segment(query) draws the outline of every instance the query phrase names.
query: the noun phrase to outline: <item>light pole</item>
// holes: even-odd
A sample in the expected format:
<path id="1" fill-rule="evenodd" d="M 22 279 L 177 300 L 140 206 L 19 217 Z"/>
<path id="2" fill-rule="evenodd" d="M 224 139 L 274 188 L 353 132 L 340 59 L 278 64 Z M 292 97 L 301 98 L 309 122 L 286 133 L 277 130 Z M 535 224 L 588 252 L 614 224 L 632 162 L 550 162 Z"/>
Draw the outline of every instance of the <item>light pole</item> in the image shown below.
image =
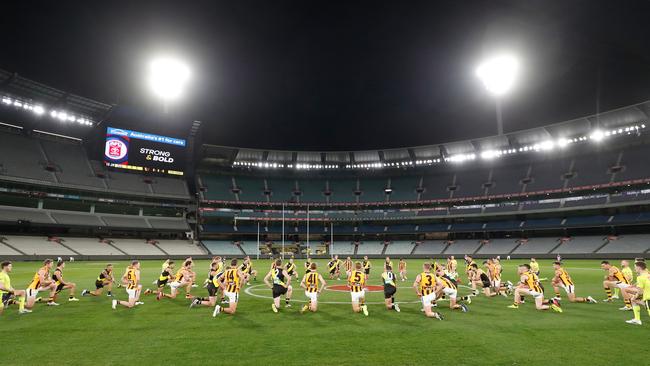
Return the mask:
<path id="1" fill-rule="evenodd" d="M 189 68 L 184 62 L 174 58 L 166 57 L 161 57 L 153 60 L 149 65 L 147 80 L 149 86 L 154 94 L 162 100 L 164 113 L 168 112 L 169 103 L 179 98 L 184 92 L 187 83 L 192 75 Z"/>
<path id="2" fill-rule="evenodd" d="M 482 62 L 476 70 L 476 75 L 482 82 L 487 91 L 495 97 L 498 136 L 503 134 L 502 103 L 502 98 L 513 88 L 519 73 L 519 63 L 516 57 L 508 54 L 502 54 L 487 59 Z"/>

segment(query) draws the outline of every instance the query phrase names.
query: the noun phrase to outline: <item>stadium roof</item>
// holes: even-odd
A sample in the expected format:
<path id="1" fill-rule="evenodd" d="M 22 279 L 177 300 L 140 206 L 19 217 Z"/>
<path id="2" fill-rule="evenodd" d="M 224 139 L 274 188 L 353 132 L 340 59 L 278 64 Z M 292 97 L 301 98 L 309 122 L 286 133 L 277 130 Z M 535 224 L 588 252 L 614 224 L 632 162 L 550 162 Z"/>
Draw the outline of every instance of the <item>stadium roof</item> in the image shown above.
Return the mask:
<path id="1" fill-rule="evenodd" d="M 355 164 L 392 163 L 438 159 L 457 155 L 476 154 L 487 151 L 515 149 L 519 149 L 548 141 L 555 141 L 562 139 L 589 138 L 594 131 L 605 131 L 623 129 L 628 127 L 645 125 L 650 120 L 650 100 L 610 111 L 540 127 L 508 133 L 503 135 L 431 145 L 379 150 L 345 151 L 296 151 L 242 148 L 204 144 L 202 157 L 208 161 L 224 164 L 238 164 L 238 162 L 255 162 L 298 165 L 296 164 L 319 164 L 325 167 L 329 164 Z"/>

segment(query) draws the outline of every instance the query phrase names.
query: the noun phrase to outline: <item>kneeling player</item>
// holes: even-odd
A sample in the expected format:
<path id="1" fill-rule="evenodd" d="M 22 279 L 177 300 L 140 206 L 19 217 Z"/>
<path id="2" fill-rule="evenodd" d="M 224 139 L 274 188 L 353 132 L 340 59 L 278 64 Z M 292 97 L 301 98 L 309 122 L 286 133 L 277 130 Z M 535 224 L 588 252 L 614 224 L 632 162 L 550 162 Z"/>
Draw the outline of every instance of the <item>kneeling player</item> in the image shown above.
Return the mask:
<path id="1" fill-rule="evenodd" d="M 499 294 L 498 293 L 494 293 L 490 290 L 492 285 L 488 276 L 482 269 L 480 269 L 476 263 L 472 263 L 468 272 L 469 276 L 469 280 L 471 281 L 471 285 L 473 290 L 473 296 L 476 296 L 480 293 L 477 287 L 481 287 L 485 296 L 489 297 L 493 297 Z M 488 265 L 486 262 L 484 264 Z"/>
<path id="2" fill-rule="evenodd" d="M 273 312 L 278 313 L 280 306 L 281 296 L 284 295 L 285 299 L 286 307 L 290 307 L 290 300 L 292 293 L 292 286 L 290 285 L 291 277 L 285 269 L 283 268 L 281 259 L 277 259 L 274 266 L 265 277 L 264 281 L 267 286 L 272 289 L 273 302 L 272 307 Z M 269 281 L 272 280 L 272 283 Z"/>
<path id="3" fill-rule="evenodd" d="M 156 287 L 156 299 L 159 300 L 164 296 L 163 292 L 165 287 L 169 281 L 174 268 L 174 262 L 167 260 L 162 268 L 159 278 L 155 281 Z M 152 294 L 154 292 L 150 289 L 146 289 L 144 293 L 146 295 Z"/>
<path id="4" fill-rule="evenodd" d="M 348 278 L 348 285 L 350 289 L 351 294 L 352 308 L 355 313 L 363 312 L 364 316 L 368 316 L 368 311 L 367 306 L 365 303 L 365 289 L 366 275 L 362 271 L 362 264 L 359 262 L 355 262 L 355 269 L 351 271 L 350 275 Z"/>
<path id="5" fill-rule="evenodd" d="M 114 281 L 113 276 L 113 264 L 107 264 L 104 270 L 100 274 L 97 278 L 95 282 L 96 289 L 94 291 L 90 291 L 86 289 L 83 290 L 81 295 L 84 296 L 88 295 L 95 296 L 99 296 L 103 293 L 103 288 L 106 287 L 108 291 L 106 296 L 111 297 L 112 295 L 112 285 Z"/>
<path id="6" fill-rule="evenodd" d="M 32 311 L 25 309 L 26 291 L 22 290 L 15 290 L 11 285 L 9 274 L 12 270 L 12 263 L 8 261 L 2 262 L 0 272 L 0 316 L 3 312 L 5 307 L 16 297 L 18 297 L 19 309 L 19 314 L 29 313 Z"/>
<path id="7" fill-rule="evenodd" d="M 224 275 L 218 278 L 218 283 L 224 294 L 228 299 L 228 308 L 223 308 L 217 304 L 214 309 L 213 316 L 214 317 L 222 312 L 233 315 L 236 311 L 238 303 L 239 293 L 242 283 L 246 283 L 249 277 L 245 274 L 237 267 L 238 263 L 237 259 L 232 259 L 230 268 L 225 271 Z"/>
<path id="8" fill-rule="evenodd" d="M 193 278 L 191 270 L 192 266 L 192 261 L 186 261 L 183 266 L 179 269 L 175 275 L 174 280 L 170 284 L 170 294 L 166 294 L 162 293 L 162 296 L 174 299 L 178 296 L 178 289 L 184 287 L 189 295 L 190 288 L 193 282 Z"/>
<path id="9" fill-rule="evenodd" d="M 629 292 L 633 305 L 634 318 L 626 321 L 629 324 L 643 325 L 640 317 L 641 305 L 645 306 L 649 316 L 650 314 L 650 273 L 648 272 L 646 263 L 638 260 L 635 264 L 635 269 L 637 273 L 637 281 L 636 286 L 629 288 L 623 291 Z"/>
<path id="10" fill-rule="evenodd" d="M 509 308 L 518 309 L 521 301 L 521 297 L 524 295 L 528 295 L 534 298 L 537 311 L 538 310 L 548 310 L 549 308 L 557 312 L 562 312 L 559 302 L 555 298 L 550 302 L 545 302 L 543 292 L 536 274 L 532 272 L 530 266 L 527 264 L 523 264 L 518 267 L 518 274 L 520 277 L 520 281 L 514 292 L 514 304 L 509 306 Z"/>
<path id="11" fill-rule="evenodd" d="M 440 299 L 443 295 L 449 298 L 449 306 L 451 310 L 459 309 L 463 312 L 466 312 L 470 309 L 464 304 L 458 304 L 458 292 L 456 282 L 446 276 L 443 269 L 439 269 L 436 274 L 436 297 Z M 462 297 L 461 300 L 465 300 L 471 302 L 469 296 L 465 297 Z"/>
<path id="12" fill-rule="evenodd" d="M 118 304 L 124 306 L 128 308 L 133 308 L 136 304 L 139 298 L 139 293 L 141 288 L 140 281 L 140 265 L 139 261 L 133 261 L 129 267 L 128 265 L 126 272 L 123 276 L 122 281 L 125 285 L 126 291 L 128 295 L 128 301 L 124 301 L 116 299 L 112 300 L 112 309 L 116 309 Z"/>
<path id="13" fill-rule="evenodd" d="M 50 276 L 50 271 L 53 264 L 52 259 L 47 259 L 43 262 L 43 266 L 38 270 L 33 277 L 32 281 L 26 291 L 27 296 L 26 299 L 26 308 L 30 310 L 32 309 L 39 292 L 49 290 L 49 299 L 46 305 L 53 306 L 59 306 L 55 301 L 54 303 L 54 298 L 56 291 L 56 285 Z"/>
<path id="14" fill-rule="evenodd" d="M 64 289 L 70 289 L 69 297 L 68 301 L 73 302 L 79 301 L 79 299 L 75 298 L 74 293 L 76 288 L 76 284 L 71 282 L 66 282 L 63 278 L 63 270 L 65 267 L 65 262 L 61 261 L 57 263 L 57 266 L 53 274 L 53 279 L 55 282 L 56 287 L 55 300 L 57 295 Z"/>
<path id="15" fill-rule="evenodd" d="M 631 284 L 629 280 L 617 267 L 610 264 L 609 261 L 601 261 L 601 268 L 606 271 L 606 275 L 603 283 L 607 296 L 606 302 L 612 302 L 612 290 L 617 288 L 622 290 L 623 299 L 624 299 L 625 306 L 618 310 L 632 310 L 632 307 L 630 299 L 626 294 L 625 289 L 631 286 Z"/>
<path id="16" fill-rule="evenodd" d="M 565 291 L 570 302 L 587 303 L 597 303 L 597 301 L 590 296 L 584 297 L 576 297 L 575 292 L 575 286 L 571 277 L 568 273 L 562 266 L 561 262 L 556 261 L 554 264 L 555 273 L 552 282 L 556 296 L 556 298 L 559 298 L 559 290 L 558 286 L 561 286 Z"/>
<path id="17" fill-rule="evenodd" d="M 395 282 L 396 280 L 391 266 L 386 266 L 385 270 L 382 274 L 382 279 L 384 290 L 385 305 L 388 310 L 394 310 L 400 312 L 399 305 L 395 301 L 394 296 L 397 290 Z"/>
<path id="18" fill-rule="evenodd" d="M 326 283 L 322 276 L 317 272 L 317 265 L 314 261 L 310 265 L 309 272 L 305 274 L 301 282 L 300 286 L 305 289 L 305 295 L 309 298 L 309 302 L 301 308 L 301 314 L 308 310 L 312 312 L 316 312 L 317 310 L 318 295 L 322 292 L 322 290 L 326 285 Z"/>
<path id="19" fill-rule="evenodd" d="M 418 274 L 413 284 L 416 293 L 421 299 L 425 315 L 430 318 L 435 318 L 443 321 L 443 317 L 437 312 L 432 311 L 432 303 L 436 297 L 435 289 L 436 283 L 435 277 L 431 272 L 431 263 L 423 263 L 423 273 Z"/>
<path id="20" fill-rule="evenodd" d="M 216 306 L 217 300 L 217 293 L 220 288 L 219 279 L 223 274 L 222 269 L 224 268 L 220 265 L 221 261 L 212 261 L 210 270 L 208 274 L 207 285 L 205 286 L 208 292 L 208 299 L 204 298 L 198 297 L 193 300 L 189 308 L 196 306 L 207 306 L 212 307 Z"/>

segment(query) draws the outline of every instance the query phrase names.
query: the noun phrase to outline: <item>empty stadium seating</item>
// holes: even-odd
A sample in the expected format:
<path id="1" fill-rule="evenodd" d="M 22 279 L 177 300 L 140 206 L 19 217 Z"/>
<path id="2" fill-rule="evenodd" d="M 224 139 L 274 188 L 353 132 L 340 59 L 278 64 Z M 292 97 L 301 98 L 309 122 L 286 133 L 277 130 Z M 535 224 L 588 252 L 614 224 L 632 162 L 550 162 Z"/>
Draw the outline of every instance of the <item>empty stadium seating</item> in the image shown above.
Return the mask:
<path id="1" fill-rule="evenodd" d="M 596 252 L 605 254 L 612 253 L 647 253 L 650 249 L 650 235 L 646 234 L 640 234 L 638 235 L 624 235 L 620 236 L 614 240 L 609 240 L 607 245 L 606 245 Z"/>
<path id="2" fill-rule="evenodd" d="M 517 245 L 519 244 L 519 240 L 515 239 L 492 239 L 485 243 L 481 247 L 476 253 L 476 255 L 499 255 L 503 256 L 507 255 L 514 250 Z"/>
<path id="3" fill-rule="evenodd" d="M 152 244 L 148 243 L 144 240 L 138 239 L 113 239 L 113 245 L 121 251 L 128 255 L 164 255 L 166 254 L 156 246 Z"/>
<path id="4" fill-rule="evenodd" d="M 607 241 L 606 237 L 600 236 L 580 236 L 576 237 L 572 237 L 571 240 L 565 241 L 558 247 L 552 253 L 566 254 L 571 253 L 591 253 L 595 252 L 598 248 L 602 247 Z"/>
<path id="5" fill-rule="evenodd" d="M 429 255 L 440 254 L 446 249 L 447 245 L 446 241 L 425 241 L 417 244 L 413 253 L 419 255 Z"/>
<path id="6" fill-rule="evenodd" d="M 358 245 L 356 255 L 381 255 L 383 251 L 384 247 L 384 243 L 375 241 L 364 241 Z"/>
<path id="7" fill-rule="evenodd" d="M 26 236 L 5 236 L 5 242 L 26 255 L 40 255 L 63 256 L 73 256 L 77 254 L 59 243 L 52 241 L 48 241 L 48 237 Z"/>
<path id="8" fill-rule="evenodd" d="M 415 243 L 408 241 L 393 241 L 386 247 L 385 254 L 388 255 L 409 255 L 413 250 Z"/>
<path id="9" fill-rule="evenodd" d="M 207 254 L 202 248 L 196 245 L 190 241 L 182 240 L 157 240 L 156 243 L 157 247 L 164 251 L 166 253 L 170 255 L 181 255 L 185 256 L 198 255 L 203 255 Z"/>
<path id="10" fill-rule="evenodd" d="M 548 253 L 560 243 L 558 238 L 550 237 L 547 238 L 542 237 L 538 238 L 531 238 L 527 241 L 523 241 L 512 254 L 537 254 Z"/>
<path id="11" fill-rule="evenodd" d="M 234 256 L 240 256 L 244 254 L 240 247 L 236 244 L 231 241 L 223 240 L 205 240 L 201 243 L 209 250 L 211 254 L 217 255 Z"/>
<path id="12" fill-rule="evenodd" d="M 477 251 L 477 249 L 481 246 L 481 242 L 477 240 L 457 240 L 453 242 L 450 242 L 448 247 L 445 251 L 444 254 L 462 255 L 467 254 L 472 254 Z"/>
<path id="13" fill-rule="evenodd" d="M 348 242 L 343 242 L 339 243 L 335 242 L 332 246 L 331 254 L 348 255 L 353 255 L 355 251 L 355 247 L 352 243 Z"/>

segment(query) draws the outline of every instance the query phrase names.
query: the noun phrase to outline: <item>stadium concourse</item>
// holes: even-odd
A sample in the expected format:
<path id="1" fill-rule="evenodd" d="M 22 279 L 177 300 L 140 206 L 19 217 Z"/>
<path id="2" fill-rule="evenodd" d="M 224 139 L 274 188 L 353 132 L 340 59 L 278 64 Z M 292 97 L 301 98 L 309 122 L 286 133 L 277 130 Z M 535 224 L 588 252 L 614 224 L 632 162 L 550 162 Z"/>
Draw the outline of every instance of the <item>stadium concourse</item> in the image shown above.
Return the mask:
<path id="1" fill-rule="evenodd" d="M 441 349 L 468 347 L 489 355 L 493 362 L 509 363 L 565 348 L 564 337 L 569 331 L 575 349 L 607 356 L 593 345 L 603 341 L 614 349 L 626 349 L 628 337 L 640 336 L 630 324 L 639 324 L 640 303 L 630 289 L 633 279 L 644 279 L 643 260 L 650 251 L 650 168 L 646 161 L 650 148 L 646 125 L 650 102 L 615 110 L 584 118 L 477 140 L 372 151 L 278 151 L 196 144 L 199 122 L 186 136 L 172 137 L 105 126 L 112 106 L 68 93 L 0 71 L 3 93 L 0 111 L 0 261 L 4 263 L 0 283 L 7 292 L 3 299 L 3 330 L 37 340 L 42 337 L 41 329 L 24 325 L 32 321 L 45 328 L 55 313 L 57 331 L 75 346 L 62 349 L 56 342 L 27 342 L 13 336 L 3 344 L 24 356 L 8 363 L 31 364 L 42 360 L 35 348 L 73 364 L 142 362 L 142 358 L 172 362 L 206 363 L 213 359 L 209 349 L 229 359 L 242 352 L 250 357 L 233 363 L 267 363 L 269 348 L 290 365 L 303 361 L 305 351 L 324 364 L 350 356 L 340 337 L 354 337 L 369 364 L 425 362 L 422 339 L 439 331 L 456 336 L 435 338 Z M 64 134 L 45 131 L 40 118 L 75 124 L 87 132 Z M 137 345 L 144 352 L 115 356 L 123 342 Z M 562 361 L 581 364 L 580 352 L 567 352 Z M 457 362 L 460 354 L 435 355 L 440 362 Z M 481 364 L 481 357 L 472 354 L 462 356 L 467 363 Z M 533 335 L 517 324 L 533 324 L 540 332 Z M 215 341 L 215 328 L 232 336 Z M 271 341 L 279 337 L 292 340 L 279 346 Z M 498 352 L 508 345 L 518 348 L 508 353 Z M 425 317 L 450 321 L 423 323 Z M 65 110 L 56 102 L 66 94 Z M 508 323 L 499 321 L 510 311 Z"/>

